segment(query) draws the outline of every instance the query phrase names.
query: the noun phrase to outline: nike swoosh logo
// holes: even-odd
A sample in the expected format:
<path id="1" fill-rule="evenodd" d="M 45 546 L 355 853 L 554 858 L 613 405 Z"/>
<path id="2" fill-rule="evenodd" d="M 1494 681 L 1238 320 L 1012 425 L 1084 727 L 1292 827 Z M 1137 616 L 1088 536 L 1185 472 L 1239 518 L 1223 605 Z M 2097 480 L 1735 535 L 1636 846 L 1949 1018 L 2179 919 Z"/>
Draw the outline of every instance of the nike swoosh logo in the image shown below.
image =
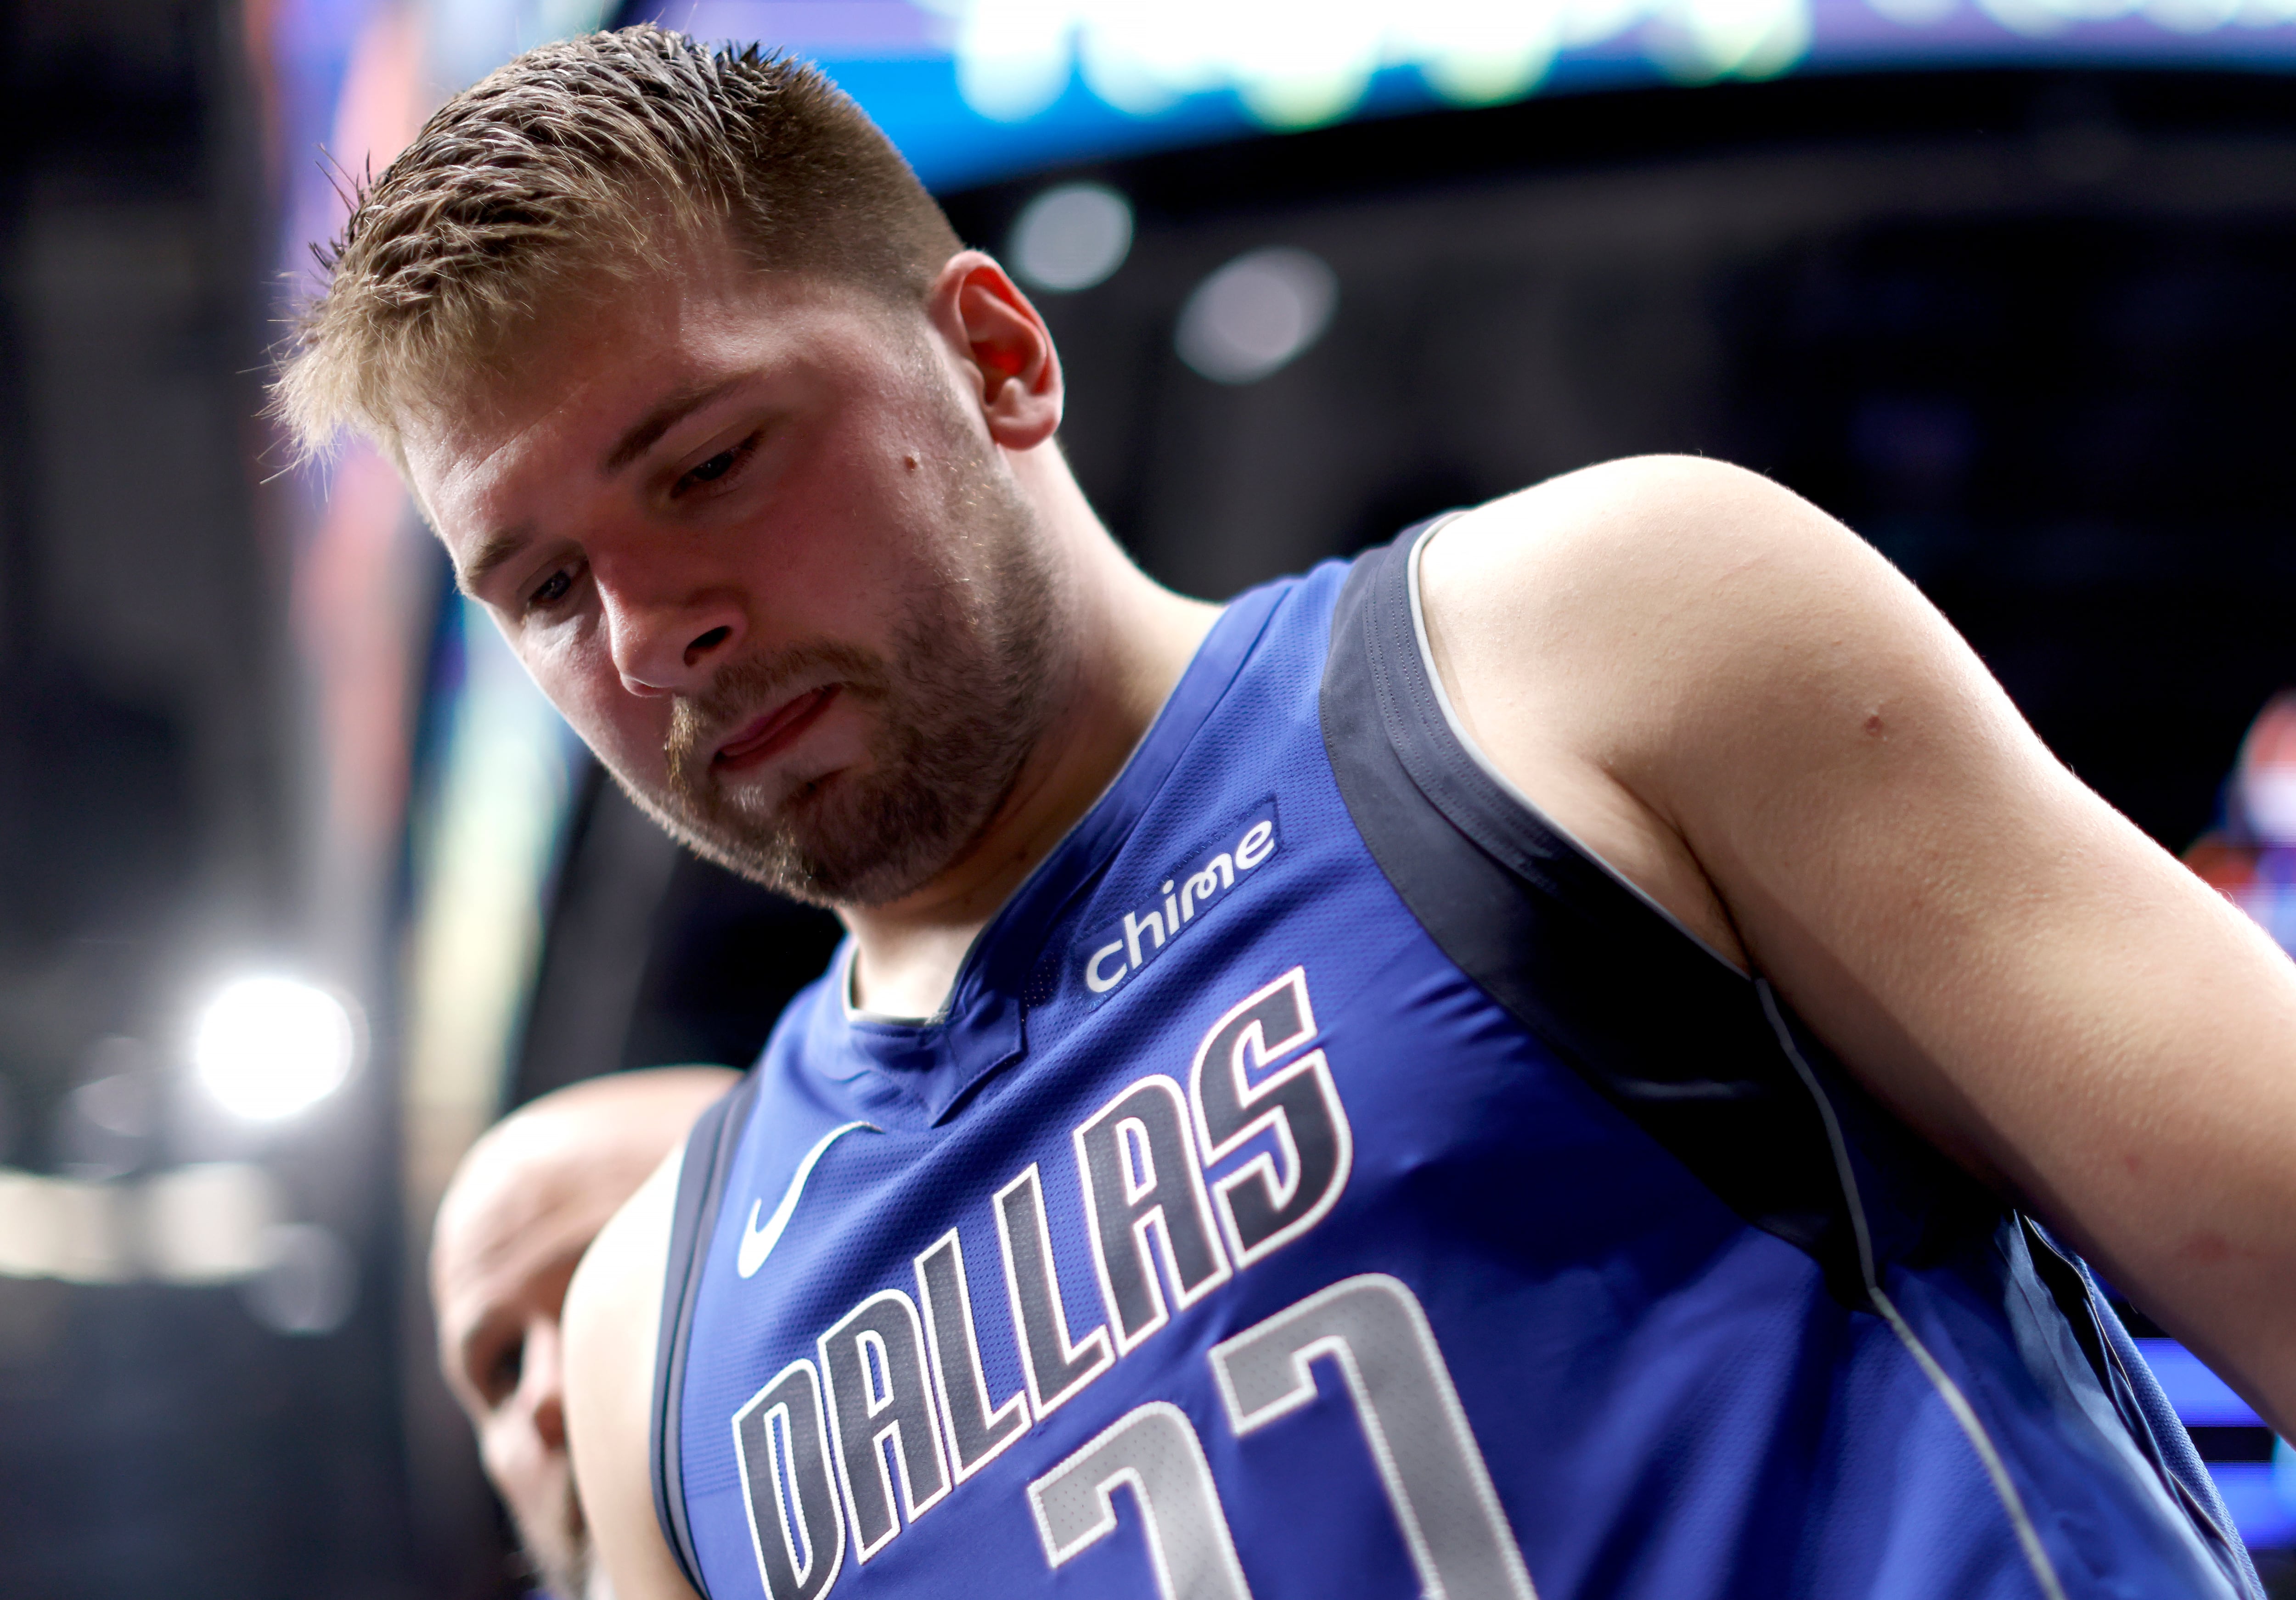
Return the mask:
<path id="1" fill-rule="evenodd" d="M 758 1227 L 762 1201 L 753 1201 L 737 1256 L 737 1272 L 745 1280 L 756 1275 L 779 1241 L 792 1218 L 809 1175 L 832 1145 L 843 1136 L 858 1128 L 875 1128 L 863 1121 L 852 1121 L 830 1130 L 803 1156 L 780 1202 L 763 1227 Z"/>

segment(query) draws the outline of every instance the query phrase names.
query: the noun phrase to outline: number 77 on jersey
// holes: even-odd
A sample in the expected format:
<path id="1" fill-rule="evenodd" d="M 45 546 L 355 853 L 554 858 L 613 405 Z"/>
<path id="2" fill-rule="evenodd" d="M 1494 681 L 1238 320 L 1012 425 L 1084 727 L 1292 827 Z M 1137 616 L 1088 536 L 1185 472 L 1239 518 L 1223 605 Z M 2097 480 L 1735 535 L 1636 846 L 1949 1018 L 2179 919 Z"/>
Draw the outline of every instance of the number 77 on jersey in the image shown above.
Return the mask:
<path id="1" fill-rule="evenodd" d="M 1313 1294 L 1211 1350 L 1210 1358 L 1232 1428 L 1243 1436 L 1313 1400 L 1318 1393 L 1313 1363 L 1328 1358 L 1341 1377 L 1427 1600 L 1535 1600 L 1534 1590 L 1423 1309 L 1407 1287 L 1394 1277 L 1374 1274 L 1349 1277 Z M 1161 1600 L 1249 1600 L 1250 1592 L 1201 1442 L 1185 1413 L 1167 1401 L 1138 1406 L 1027 1489 L 1047 1560 L 1057 1569 L 1116 1529 L 1114 1491 L 1121 1485 L 1133 1493 Z"/>

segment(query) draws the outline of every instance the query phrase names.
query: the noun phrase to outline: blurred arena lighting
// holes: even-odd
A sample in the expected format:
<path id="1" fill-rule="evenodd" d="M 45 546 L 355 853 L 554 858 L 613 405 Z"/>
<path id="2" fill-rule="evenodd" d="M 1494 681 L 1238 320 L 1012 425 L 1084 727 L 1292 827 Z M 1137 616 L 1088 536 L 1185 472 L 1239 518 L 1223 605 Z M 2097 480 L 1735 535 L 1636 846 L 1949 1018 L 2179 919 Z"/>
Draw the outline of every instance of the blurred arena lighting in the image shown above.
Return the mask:
<path id="1" fill-rule="evenodd" d="M 262 1234 L 263 1269 L 242 1281 L 241 1293 L 252 1315 L 275 1332 L 295 1336 L 319 1336 L 334 1332 L 348 1319 L 356 1300 L 356 1266 L 348 1247 L 333 1231 L 316 1224 L 292 1223 L 272 1226 Z"/>
<path id="2" fill-rule="evenodd" d="M 147 1078 L 129 1071 L 106 1075 L 81 1086 L 72 1095 L 75 1112 L 104 1130 L 129 1137 L 143 1137 L 152 1133 L 155 1117 Z"/>
<path id="3" fill-rule="evenodd" d="M 1013 267 L 1024 282 L 1036 288 L 1063 292 L 1084 290 L 1105 280 L 1121 266 L 1131 248 L 1134 224 L 1131 206 L 1120 193 L 1101 184 L 1079 183 L 1054 186 L 1034 198 L 1021 213 L 1013 230 L 1009 249 Z"/>
<path id="4" fill-rule="evenodd" d="M 2260 845 L 2284 849 L 2296 845 L 2296 695 L 2284 692 L 2273 699 L 2258 718 L 2245 740 L 2234 781 L 2236 802 L 2252 839 Z"/>
<path id="5" fill-rule="evenodd" d="M 193 1048 L 193 1064 L 204 1088 L 227 1110 L 251 1122 L 280 1121 L 309 1109 L 341 1086 L 352 1070 L 358 1044 L 358 1028 L 347 1002 L 324 989 L 288 977 L 265 976 L 237 980 L 216 994 L 199 1021 Z"/>
<path id="6" fill-rule="evenodd" d="M 950 16 L 958 90 L 972 111 L 996 121 L 1021 122 L 1052 109 L 1077 73 L 1099 101 L 1135 118 L 1160 115 L 1191 95 L 1232 90 L 1255 121 L 1275 129 L 1317 126 L 1350 113 L 1383 69 L 1414 68 L 1434 94 L 1455 104 L 1481 104 L 1521 96 L 1539 85 L 1558 49 L 1608 40 L 1648 20 L 1668 24 L 1687 45 L 1681 69 L 1692 76 L 1767 75 L 1792 66 L 1808 47 L 1810 0 L 1420 0 L 1401 6 L 1368 0 L 1178 0 L 1152 8 L 1130 0 L 939 0 L 931 8 Z"/>
<path id="7" fill-rule="evenodd" d="M 2285 950 L 2296 955 L 2296 690 L 2283 690 L 2270 698 L 2243 739 L 2234 770 L 2225 786 L 2220 823 L 2194 841 L 2183 857 L 2190 867 L 2251 916 Z"/>
<path id="8" fill-rule="evenodd" d="M 2199 1358 L 2172 1340 L 2148 1337 L 2136 1342 L 2173 1408 L 2188 1427 L 2250 1436 L 2251 1459 L 2208 1462 L 2209 1471 L 2243 1537 L 2254 1547 L 2279 1547 L 2296 1539 L 2296 1453 L 2271 1435 L 2262 1418 Z"/>
<path id="9" fill-rule="evenodd" d="M 1310 252 L 1289 247 L 1271 247 L 1249 252 L 1211 274 L 1191 295 L 1182 310 L 1176 335 L 1177 352 L 1200 374 L 1221 383 L 1242 384 L 1262 380 L 1287 365 L 1316 342 L 1327 326 L 1337 301 L 1337 277 L 1329 266 Z"/>
<path id="10" fill-rule="evenodd" d="M 2251 70 L 2296 68 L 2296 0 L 1174 0 L 1154 6 L 1120 0 L 640 0 L 616 13 L 622 22 L 651 19 L 708 39 L 762 39 L 822 64 L 885 127 L 931 187 L 944 191 L 1157 149 L 1238 138 L 1260 130 L 1652 83 L 1762 78 L 1807 69 L 1850 71 L 2179 62 Z"/>
<path id="11" fill-rule="evenodd" d="M 142 1041 L 124 1036 L 109 1036 L 97 1041 L 83 1058 L 83 1081 L 67 1095 L 52 1127 L 51 1154 L 62 1170 L 72 1177 L 92 1179 L 117 1177 L 144 1165 L 155 1138 L 162 1133 L 164 1083 Z"/>
<path id="12" fill-rule="evenodd" d="M 272 1270 L 279 1258 L 282 1203 L 275 1182 L 263 1168 L 246 1162 L 212 1162 L 176 1168 L 135 1182 L 97 1181 L 0 1169 L 0 1277 L 54 1279 L 77 1284 L 114 1284 L 143 1279 L 183 1285 L 201 1285 L 250 1279 Z"/>
<path id="13" fill-rule="evenodd" d="M 442 728 L 432 807 L 416 824 L 414 912 L 402 1029 L 404 1068 L 400 1086 L 406 1186 L 416 1210 L 435 1203 L 467 1145 L 501 1112 L 504 1082 L 543 941 L 542 913 L 573 794 L 570 771 L 578 743 L 477 602 L 459 596 L 441 620 L 442 652 L 453 664 L 433 715 Z"/>
<path id="14" fill-rule="evenodd" d="M 274 1182 L 262 1168 L 246 1162 L 211 1162 L 186 1166 L 157 1175 L 140 1186 L 144 1263 L 148 1275 L 164 1282 L 190 1284 L 226 1282 L 249 1277 L 265 1269 L 271 1255 L 266 1235 L 277 1224 L 281 1205 Z"/>
<path id="15" fill-rule="evenodd" d="M 124 1188 L 106 1183 L 0 1171 L 0 1276 L 91 1284 L 123 1282 L 135 1276 L 128 1254 L 128 1227 Z"/>

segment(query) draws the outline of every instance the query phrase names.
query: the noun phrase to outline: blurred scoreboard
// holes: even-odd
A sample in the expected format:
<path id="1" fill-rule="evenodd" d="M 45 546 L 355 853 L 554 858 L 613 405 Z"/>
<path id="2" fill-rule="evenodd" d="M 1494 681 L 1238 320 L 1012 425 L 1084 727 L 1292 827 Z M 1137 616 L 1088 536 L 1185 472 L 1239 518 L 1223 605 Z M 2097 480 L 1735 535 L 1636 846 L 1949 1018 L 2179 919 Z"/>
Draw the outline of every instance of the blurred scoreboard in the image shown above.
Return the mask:
<path id="1" fill-rule="evenodd" d="M 1152 6 L 1128 0 L 637 0 L 619 20 L 658 21 L 705 39 L 755 41 L 819 62 L 889 131 L 931 187 L 942 191 L 1162 148 L 1309 127 L 1359 117 L 1495 104 L 1535 94 L 1787 74 L 2030 65 L 2064 68 L 2160 65 L 2279 71 L 2296 64 L 2296 0 L 1164 0 Z"/>

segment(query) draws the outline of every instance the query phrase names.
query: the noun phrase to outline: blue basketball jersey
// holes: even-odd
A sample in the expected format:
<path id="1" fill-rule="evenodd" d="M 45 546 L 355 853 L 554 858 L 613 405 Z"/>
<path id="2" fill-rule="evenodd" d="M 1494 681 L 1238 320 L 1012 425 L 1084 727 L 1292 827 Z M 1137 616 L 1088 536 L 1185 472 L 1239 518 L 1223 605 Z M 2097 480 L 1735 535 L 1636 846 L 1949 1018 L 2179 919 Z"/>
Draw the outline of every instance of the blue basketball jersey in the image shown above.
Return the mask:
<path id="1" fill-rule="evenodd" d="M 851 1009 L 848 951 L 783 1015 L 756 1069 L 696 1129 L 685 1162 L 660 1343 L 653 1466 L 664 1535 L 709 1600 L 1070 1596 L 1103 1600 L 1620 1597 L 2260 1596 L 2255 1577 L 2192 1447 L 2080 1262 L 1910 1135 L 1850 1080 L 1763 981 L 1744 976 L 1539 815 L 1465 740 L 1430 669 L 1411 537 L 1232 603 L 1119 777 L 978 938 L 940 1018 L 911 1024 Z"/>

